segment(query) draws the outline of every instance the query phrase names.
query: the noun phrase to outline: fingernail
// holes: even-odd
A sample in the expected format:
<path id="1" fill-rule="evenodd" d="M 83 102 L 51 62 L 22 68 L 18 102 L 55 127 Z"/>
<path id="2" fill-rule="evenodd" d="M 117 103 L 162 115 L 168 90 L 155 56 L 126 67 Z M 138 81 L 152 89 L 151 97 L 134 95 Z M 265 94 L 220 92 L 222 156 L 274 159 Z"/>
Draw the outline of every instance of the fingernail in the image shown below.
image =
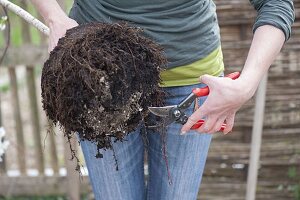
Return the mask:
<path id="1" fill-rule="evenodd" d="M 181 131 L 180 135 L 182 135 L 186 134 L 186 131 Z"/>

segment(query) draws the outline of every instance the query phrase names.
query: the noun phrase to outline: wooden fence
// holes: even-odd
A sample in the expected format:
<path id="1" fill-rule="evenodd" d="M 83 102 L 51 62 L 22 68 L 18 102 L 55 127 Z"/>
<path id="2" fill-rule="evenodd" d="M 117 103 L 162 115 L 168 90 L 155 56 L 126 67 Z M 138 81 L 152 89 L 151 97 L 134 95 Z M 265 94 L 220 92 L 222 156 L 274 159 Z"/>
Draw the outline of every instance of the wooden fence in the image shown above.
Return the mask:
<path id="1" fill-rule="evenodd" d="M 38 69 L 47 57 L 46 45 L 33 46 L 30 41 L 29 27 L 22 22 L 22 38 L 28 42 L 20 47 L 10 47 L 8 54 L 0 69 L 2 73 L 8 73 L 11 97 L 5 105 L 3 99 L 7 93 L 0 94 L 2 98 L 2 111 L 8 106 L 12 108 L 15 130 L 7 133 L 11 138 L 13 134 L 17 144 L 11 146 L 16 148 L 5 156 L 6 162 L 1 163 L 0 186 L 0 196 L 62 195 L 68 193 L 69 199 L 79 199 L 79 191 L 87 194 L 90 190 L 86 176 L 80 181 L 74 169 L 73 163 L 68 161 L 70 157 L 65 146 L 61 135 L 48 134 L 46 151 L 43 143 L 47 123 L 44 118 L 39 99 L 37 83 L 39 79 L 35 74 L 35 69 Z M 298 18 L 293 28 L 293 35 L 270 69 L 267 92 L 261 156 L 256 199 L 261 200 L 275 199 L 280 200 L 291 200 L 296 199 L 297 191 L 297 186 L 300 187 L 300 81 L 300 22 Z M 204 200 L 240 200 L 245 199 L 247 173 L 248 169 L 254 102 L 252 98 L 239 112 L 236 118 L 236 123 L 233 133 L 227 136 L 215 135 L 210 150 L 202 185 L 200 190 L 199 199 Z M 227 72 L 241 70 L 245 60 L 252 36 L 252 25 L 256 15 L 248 1 L 242 0 L 215 0 L 221 31 L 223 52 Z M 18 85 L 16 69 L 25 67 L 26 86 Z M 33 166 L 38 173 L 34 176 L 28 176 L 28 166 Z M 300 14 L 300 0 L 295 0 L 296 14 Z M 12 168 L 20 172 L 18 176 L 8 175 Z M 4 128 L 11 122 L 2 117 Z M 26 97 L 29 101 L 27 111 L 23 105 Z M 32 136 L 34 144 L 28 144 L 29 132 Z M 8 162 L 12 155 L 18 158 L 13 162 Z M 21 93 L 21 87 L 28 89 Z M 3 111 L 1 116 L 9 116 Z M 51 174 L 47 173 L 47 169 L 51 169 Z M 65 168 L 67 176 L 62 172 Z M 28 123 L 32 123 L 28 129 Z M 26 7 L 26 3 L 21 6 Z"/>
<path id="2" fill-rule="evenodd" d="M 300 182 L 300 86 L 300 25 L 298 17 L 293 27 L 293 35 L 280 54 L 270 69 L 266 100 L 264 124 L 262 143 L 260 167 L 258 177 L 258 182 L 256 199 L 263 200 L 269 199 L 284 200 L 297 198 L 297 186 Z M 239 112 L 236 118 L 236 124 L 233 133 L 225 137 L 221 135 L 216 135 L 211 146 L 202 185 L 200 191 L 199 199 L 209 200 L 217 199 L 240 200 L 245 199 L 247 175 L 249 160 L 250 144 L 254 110 L 254 100 L 250 100 Z M 251 40 L 252 34 L 252 25 L 255 18 L 256 14 L 249 2 L 240 0 L 227 0 L 229 1 L 216 0 L 218 17 L 220 23 L 224 61 L 228 71 L 232 71 L 241 70 L 244 63 Z M 296 9 L 296 16 L 299 17 L 300 7 L 300 0 L 294 1 Z M 297 170 L 297 176 L 292 173 Z"/>
<path id="3" fill-rule="evenodd" d="M 9 126 L 6 117 L 10 119 L 8 114 L 3 112 L 0 115 L 2 125 L 6 128 L 8 136 L 14 151 L 8 151 L 5 157 L 4 162 L 0 163 L 0 197 L 23 196 L 67 195 L 70 199 L 79 200 L 81 191 L 85 193 L 89 192 L 87 177 L 82 178 L 82 185 L 79 189 L 80 182 L 79 175 L 75 170 L 76 163 L 70 161 L 71 155 L 68 144 L 64 140 L 63 136 L 59 139 L 55 135 L 54 128 L 49 129 L 51 133 L 45 133 L 48 126 L 53 127 L 52 123 L 45 120 L 44 114 L 41 108 L 39 93 L 40 89 L 37 85 L 38 78 L 35 73 L 37 69 L 41 67 L 48 55 L 45 42 L 46 36 L 34 34 L 42 40 L 39 46 L 32 45 L 30 28 L 26 22 L 20 19 L 15 19 L 11 22 L 12 28 L 16 27 L 14 23 L 21 23 L 21 28 L 22 46 L 18 47 L 11 45 L 1 67 L 2 73 L 7 73 L 9 78 L 9 88 L 11 95 L 9 101 L 12 110 L 2 105 L 2 112 L 7 110 L 12 111 L 15 130 L 14 134 Z M 25 68 L 26 86 L 20 85 L 20 77 L 17 77 L 17 71 L 21 68 Z M 20 6 L 27 10 L 28 6 L 27 1 L 21 1 Z M 28 127 L 29 122 L 31 137 L 24 127 Z M 24 108 L 23 103 L 28 103 L 29 110 Z M 43 142 L 47 138 L 47 152 Z M 28 89 L 21 94 L 20 90 L 25 88 Z M 72 145 L 76 147 L 77 143 L 74 140 Z M 28 140 L 33 141 L 33 144 L 29 144 Z M 56 148 L 64 149 L 59 152 Z M 29 116 L 24 112 L 30 112 Z M 62 141 L 60 145 L 56 141 Z M 12 157 L 18 157 L 14 161 Z M 6 93 L 1 96 L 5 97 Z M 63 1 L 59 2 L 63 5 Z"/>

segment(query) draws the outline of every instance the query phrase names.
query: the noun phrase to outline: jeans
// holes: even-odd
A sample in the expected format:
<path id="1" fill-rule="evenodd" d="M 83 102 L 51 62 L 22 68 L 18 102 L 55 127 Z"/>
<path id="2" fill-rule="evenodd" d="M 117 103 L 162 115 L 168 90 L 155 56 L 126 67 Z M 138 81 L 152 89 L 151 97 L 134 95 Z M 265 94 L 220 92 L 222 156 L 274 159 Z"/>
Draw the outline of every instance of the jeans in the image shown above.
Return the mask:
<path id="1" fill-rule="evenodd" d="M 200 134 L 195 131 L 191 131 L 183 136 L 180 135 L 180 131 L 181 125 L 173 123 L 167 127 L 166 144 L 166 148 L 168 167 L 168 171 L 164 156 L 161 135 L 152 129 L 147 130 L 146 139 L 147 146 L 140 133 L 141 127 L 139 127 L 133 132 L 127 135 L 124 142 L 117 142 L 113 144 L 114 149 L 118 165 L 118 172 L 116 169 L 116 164 L 112 150 L 101 151 L 105 157 L 99 159 L 95 158 L 96 152 L 96 145 L 87 141 L 82 141 L 81 145 L 89 173 L 89 177 L 91 182 L 96 200 L 192 200 L 196 200 L 211 140 L 211 135 L 207 134 Z M 166 105 L 172 105 L 177 104 L 191 92 L 194 87 L 203 87 L 206 85 L 200 84 L 196 85 L 164 88 L 169 95 L 166 99 Z M 148 168 L 149 174 L 147 183 L 145 183 L 144 167 L 145 153 L 147 147 L 146 156 L 148 160 Z M 191 106 L 185 113 L 189 116 L 193 111 L 195 106 Z M 205 96 L 198 99 L 199 106 L 204 102 Z M 171 179 L 172 183 L 168 184 Z M 169 171 L 170 177 L 168 175 Z"/>

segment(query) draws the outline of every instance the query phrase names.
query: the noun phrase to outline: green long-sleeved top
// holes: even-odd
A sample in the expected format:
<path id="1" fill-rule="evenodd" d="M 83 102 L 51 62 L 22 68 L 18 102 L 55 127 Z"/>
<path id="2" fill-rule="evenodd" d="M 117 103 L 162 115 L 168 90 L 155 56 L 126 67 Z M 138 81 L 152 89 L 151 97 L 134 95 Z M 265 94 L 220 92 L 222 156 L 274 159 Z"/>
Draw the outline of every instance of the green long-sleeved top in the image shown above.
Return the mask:
<path id="1" fill-rule="evenodd" d="M 144 29 L 145 34 L 163 46 L 168 60 L 168 67 L 170 68 L 189 64 L 204 58 L 220 46 L 220 40 L 219 27 L 217 22 L 216 7 L 212 0 L 75 0 L 70 16 L 80 23 L 95 21 L 109 22 L 124 21 L 128 21 L 134 25 Z M 250 0 L 251 3 L 258 12 L 258 14 L 253 28 L 254 32 L 258 27 L 266 24 L 275 26 L 283 31 L 287 40 L 291 34 L 291 26 L 294 20 L 294 9 L 292 0 Z"/>

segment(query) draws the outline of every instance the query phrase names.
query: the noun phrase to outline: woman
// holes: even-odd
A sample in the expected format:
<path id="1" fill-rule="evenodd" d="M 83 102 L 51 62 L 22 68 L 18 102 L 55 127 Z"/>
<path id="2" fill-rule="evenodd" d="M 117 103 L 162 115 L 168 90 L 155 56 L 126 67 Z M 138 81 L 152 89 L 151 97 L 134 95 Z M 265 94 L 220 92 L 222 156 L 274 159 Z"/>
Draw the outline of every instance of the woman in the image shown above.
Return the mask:
<path id="1" fill-rule="evenodd" d="M 167 142 L 168 170 L 162 155 L 162 144 L 159 134 L 153 133 L 153 130 L 148 130 L 147 156 L 149 165 L 149 179 L 145 187 L 144 172 L 144 151 L 145 147 L 138 128 L 135 132 L 129 134 L 123 143 L 118 142 L 113 144 L 118 161 L 119 171 L 115 171 L 115 163 L 111 151 L 104 151 L 104 159 L 96 159 L 96 146 L 89 142 L 85 141 L 81 143 L 96 199 L 115 200 L 141 200 L 145 199 L 162 200 L 188 200 L 196 199 L 211 138 L 211 134 L 200 134 L 217 132 L 223 123 L 227 124 L 224 134 L 228 133 L 232 130 L 235 114 L 240 107 L 253 96 L 263 75 L 265 74 L 286 40 L 290 37 L 292 24 L 294 20 L 294 10 L 292 0 L 250 0 L 258 14 L 254 27 L 254 34 L 249 53 L 244 65 L 241 76 L 236 80 L 218 77 L 222 75 L 224 68 L 215 6 L 212 0 L 128 0 L 124 1 L 112 0 L 75 0 L 69 19 L 54 0 L 41 1 L 37 0 L 32 0 L 44 18 L 50 28 L 49 45 L 49 52 L 55 47 L 59 38 L 65 34 L 66 30 L 79 24 L 93 21 L 112 22 L 125 20 L 133 25 L 143 28 L 145 35 L 159 43 L 164 47 L 168 61 L 168 69 L 160 75 L 163 81 L 162 85 L 171 95 L 166 99 L 166 103 L 171 105 L 176 104 L 191 92 L 192 88 L 208 85 L 210 89 L 210 93 L 206 100 L 199 99 L 201 106 L 194 113 L 192 108 L 188 111 L 190 116 L 184 127 L 174 123 L 168 127 Z M 191 131 L 191 126 L 200 118 L 205 118 L 207 122 L 197 130 Z M 173 184 L 169 185 L 168 171 Z"/>

